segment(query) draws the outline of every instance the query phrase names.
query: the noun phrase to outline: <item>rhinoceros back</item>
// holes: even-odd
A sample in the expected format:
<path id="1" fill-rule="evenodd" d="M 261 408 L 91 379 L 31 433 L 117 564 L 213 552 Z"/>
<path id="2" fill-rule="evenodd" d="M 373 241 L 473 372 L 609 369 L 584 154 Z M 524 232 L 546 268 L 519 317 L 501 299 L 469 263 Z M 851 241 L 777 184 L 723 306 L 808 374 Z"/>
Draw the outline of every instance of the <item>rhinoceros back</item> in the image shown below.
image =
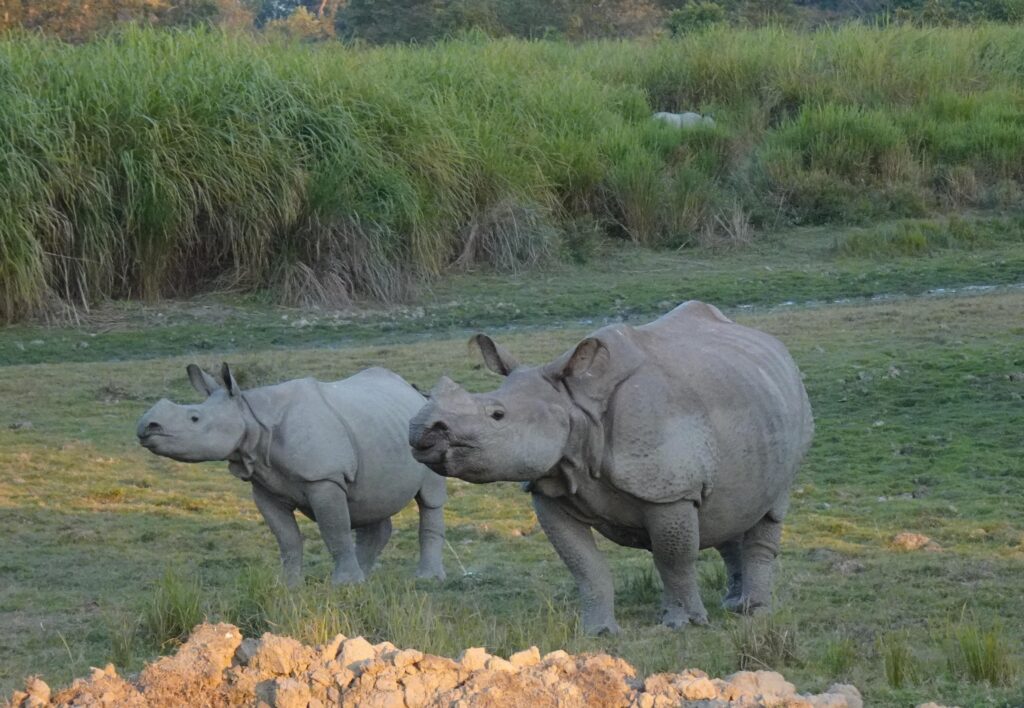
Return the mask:
<path id="1" fill-rule="evenodd" d="M 734 323 L 712 306 L 689 301 L 654 322 L 631 331 L 634 342 L 645 354 L 651 384 L 657 385 L 667 410 L 662 411 L 667 421 L 675 415 L 680 424 L 677 440 L 686 444 L 679 451 L 682 462 L 672 474 L 679 475 L 677 483 L 664 483 L 666 488 L 689 490 L 683 497 L 703 502 L 702 517 L 734 516 L 740 508 L 752 517 L 774 512 L 782 514 L 789 487 L 814 432 L 810 407 L 797 367 L 783 345 L 771 335 Z M 635 490 L 625 490 L 643 498 L 657 485 L 634 476 Z M 671 448 L 673 432 L 667 430 L 662 439 Z"/>
<path id="2" fill-rule="evenodd" d="M 407 442 L 409 421 L 425 403 L 424 397 L 398 375 L 383 368 L 370 368 L 344 380 L 320 384 L 325 399 L 348 433 L 356 450 L 359 470 L 394 470 L 393 474 L 409 472 L 419 475 L 425 469 L 412 458 Z"/>

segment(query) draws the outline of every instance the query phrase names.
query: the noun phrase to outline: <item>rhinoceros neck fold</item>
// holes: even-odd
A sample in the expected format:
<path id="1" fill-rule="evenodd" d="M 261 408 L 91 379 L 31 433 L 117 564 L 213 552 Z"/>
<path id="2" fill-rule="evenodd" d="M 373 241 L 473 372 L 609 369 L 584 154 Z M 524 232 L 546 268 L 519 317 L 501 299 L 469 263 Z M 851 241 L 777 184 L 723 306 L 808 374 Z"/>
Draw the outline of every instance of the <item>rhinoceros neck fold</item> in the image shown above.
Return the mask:
<path id="1" fill-rule="evenodd" d="M 543 494 L 545 489 L 559 490 L 556 495 L 566 494 L 575 495 L 580 485 L 580 477 L 588 475 L 594 478 L 600 477 L 600 470 L 604 449 L 604 434 L 602 422 L 578 405 L 569 395 L 569 432 L 563 454 L 559 461 L 542 479 L 554 480 L 556 484 L 553 488 L 550 483 L 538 485 L 530 481 L 525 487 L 526 491 L 538 491 Z"/>
<path id="2" fill-rule="evenodd" d="M 259 414 L 248 396 L 243 392 L 240 396 L 240 406 L 245 423 L 245 432 L 236 449 L 236 454 L 229 459 L 229 470 L 236 476 L 245 481 L 250 481 L 258 470 L 270 469 L 270 452 L 273 440 L 274 426 Z"/>

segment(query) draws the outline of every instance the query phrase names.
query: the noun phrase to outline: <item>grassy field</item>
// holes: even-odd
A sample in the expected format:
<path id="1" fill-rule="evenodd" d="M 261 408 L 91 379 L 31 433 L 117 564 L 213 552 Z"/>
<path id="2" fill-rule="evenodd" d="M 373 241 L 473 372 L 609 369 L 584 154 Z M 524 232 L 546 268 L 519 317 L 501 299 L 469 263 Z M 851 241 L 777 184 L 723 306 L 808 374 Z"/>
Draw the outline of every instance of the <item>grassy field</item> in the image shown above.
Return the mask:
<path id="1" fill-rule="evenodd" d="M 252 633 L 271 629 L 313 640 L 341 631 L 451 655 L 472 644 L 507 653 L 526 646 L 608 651 L 626 657 L 643 673 L 694 666 L 716 673 L 766 665 L 781 670 L 802 689 L 823 689 L 835 679 L 858 684 L 870 705 L 909 705 L 931 699 L 960 706 L 1024 704 L 1024 436 L 1024 291 L 1008 286 L 987 293 L 923 294 L 952 284 L 1014 284 L 1024 280 L 1019 244 L 997 240 L 969 249 L 952 249 L 941 239 L 933 254 L 865 259 L 856 252 L 919 231 L 944 234 L 943 228 L 899 223 L 865 231 L 789 233 L 784 247 L 720 252 L 655 253 L 634 249 L 613 251 L 588 266 L 567 266 L 517 277 L 466 275 L 423 296 L 422 312 L 414 308 L 349 315 L 270 308 L 259 303 L 215 300 L 101 308 L 79 328 L 7 327 L 0 333 L 0 696 L 36 671 L 58 685 L 110 659 L 131 670 L 160 650 L 160 643 L 200 616 L 233 620 Z M 712 626 L 673 633 L 656 627 L 657 585 L 648 554 L 605 545 L 615 570 L 622 636 L 596 639 L 580 636 L 571 579 L 536 523 L 527 498 L 514 484 L 476 487 L 453 480 L 448 511 L 447 581 L 440 587 L 412 582 L 416 543 L 414 509 L 403 511 L 381 566 L 365 586 L 340 590 L 324 587 L 331 563 L 313 525 L 306 522 L 308 584 L 293 596 L 275 586 L 276 546 L 242 485 L 221 464 L 185 465 L 152 456 L 134 442 L 133 421 L 158 397 L 194 400 L 183 370 L 190 360 L 212 366 L 227 357 L 247 387 L 307 374 L 333 380 L 374 364 L 392 368 L 423 388 L 446 372 L 478 391 L 496 383 L 466 352 L 465 328 L 511 322 L 497 337 L 524 360 L 538 362 L 560 352 L 608 318 L 645 319 L 688 295 L 723 303 L 736 320 L 771 331 L 787 343 L 804 372 L 818 423 L 816 441 L 795 486 L 776 588 L 777 613 L 769 620 L 741 620 L 717 610 L 724 575 L 715 552 L 705 552 L 699 567 Z M 904 552 L 890 542 L 902 530 L 927 534 L 941 549 Z"/>
<path id="2" fill-rule="evenodd" d="M 513 269 L 580 258 L 608 237 L 656 246 L 743 242 L 782 225 L 863 224 L 963 209 L 1016 207 L 1022 199 L 1024 152 L 1024 28 L 982 25 L 939 29 L 848 27 L 808 34 L 779 29 L 710 31 L 671 41 L 531 42 L 470 37 L 427 47 L 364 48 L 332 43 L 315 47 L 272 43 L 245 36 L 129 30 L 77 47 L 17 33 L 0 41 L 0 321 L 87 304 L 108 297 L 157 297 L 227 289 L 267 292 L 280 302 L 334 304 L 354 295 L 398 301 L 416 284 L 458 263 Z M 683 132 L 651 120 L 652 110 L 714 112 L 717 126 Z"/>

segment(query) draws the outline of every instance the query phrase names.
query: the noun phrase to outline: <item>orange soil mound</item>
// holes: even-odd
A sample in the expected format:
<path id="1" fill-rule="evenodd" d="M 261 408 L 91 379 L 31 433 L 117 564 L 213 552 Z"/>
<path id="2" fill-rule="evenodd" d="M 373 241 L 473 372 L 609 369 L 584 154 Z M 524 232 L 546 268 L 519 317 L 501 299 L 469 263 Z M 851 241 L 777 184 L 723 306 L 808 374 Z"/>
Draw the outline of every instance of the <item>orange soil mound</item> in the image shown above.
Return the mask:
<path id="1" fill-rule="evenodd" d="M 777 672 L 740 672 L 723 679 L 711 679 L 704 672 L 690 668 L 675 674 L 658 674 L 639 680 L 633 667 L 621 659 L 602 654 L 571 655 L 559 650 L 542 657 L 535 646 L 506 658 L 489 655 L 483 648 L 468 648 L 458 660 L 425 654 L 414 649 L 399 649 L 388 642 L 372 645 L 361 637 L 349 638 L 340 635 L 325 645 L 311 647 L 289 638 L 266 634 L 261 639 L 244 639 L 236 627 L 226 624 L 200 624 L 176 654 L 156 660 L 135 677 L 120 677 L 110 665 L 54 694 L 38 677 L 27 680 L 26 689 L 11 696 L 11 704 L 19 708 L 49 706 L 254 706 L 284 708 L 317 708 L 336 705 L 383 708 L 527 706 L 531 708 L 568 708 L 602 706 L 629 708 L 659 708 L 683 705 L 861 708 L 862 702 L 856 687 L 837 684 L 821 695 L 801 694 Z"/>

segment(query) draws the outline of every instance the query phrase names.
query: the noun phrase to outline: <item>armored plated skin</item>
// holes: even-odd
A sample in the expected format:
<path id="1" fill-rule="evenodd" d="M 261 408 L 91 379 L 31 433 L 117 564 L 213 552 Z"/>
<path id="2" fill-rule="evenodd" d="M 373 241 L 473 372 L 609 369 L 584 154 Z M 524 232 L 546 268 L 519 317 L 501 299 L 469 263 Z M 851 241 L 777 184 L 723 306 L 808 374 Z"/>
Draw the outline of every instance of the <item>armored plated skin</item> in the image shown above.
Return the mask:
<path id="1" fill-rule="evenodd" d="M 489 368 L 507 378 L 498 391 L 472 395 L 444 377 L 409 427 L 414 456 L 441 474 L 478 482 L 518 479 L 531 493 L 540 524 L 578 582 L 588 632 L 616 632 L 611 573 L 593 541 L 592 528 L 621 545 L 650 549 L 664 584 L 663 623 L 673 627 L 708 621 L 697 587 L 695 562 L 699 548 L 716 547 L 725 561 L 729 580 L 724 606 L 735 611 L 752 612 L 769 607 L 773 567 L 792 482 L 814 434 L 811 408 L 797 368 L 783 345 L 771 335 L 735 324 L 712 306 L 692 300 L 645 326 L 612 325 L 599 330 L 554 361 L 539 367 L 521 367 L 509 353 L 482 334 L 474 337 Z"/>
<path id="2" fill-rule="evenodd" d="M 226 363 L 222 369 L 223 385 L 193 364 L 187 370 L 194 388 L 208 398 L 199 405 L 179 405 L 162 399 L 143 415 L 136 426 L 140 444 L 159 455 L 186 462 L 226 460 L 233 475 L 251 483 L 254 501 L 278 541 L 286 583 L 296 585 L 302 577 L 302 538 L 293 513 L 298 510 L 316 522 L 336 564 L 331 577 L 335 583 L 361 582 L 391 535 L 391 517 L 414 498 L 420 510 L 420 562 L 416 576 L 443 579 L 442 551 L 444 535 L 443 506 L 446 500 L 445 481 L 411 457 L 406 441 L 408 419 L 426 402 L 422 395 L 395 373 L 379 368 L 367 369 L 344 380 L 327 383 L 305 378 L 241 392 Z"/>

